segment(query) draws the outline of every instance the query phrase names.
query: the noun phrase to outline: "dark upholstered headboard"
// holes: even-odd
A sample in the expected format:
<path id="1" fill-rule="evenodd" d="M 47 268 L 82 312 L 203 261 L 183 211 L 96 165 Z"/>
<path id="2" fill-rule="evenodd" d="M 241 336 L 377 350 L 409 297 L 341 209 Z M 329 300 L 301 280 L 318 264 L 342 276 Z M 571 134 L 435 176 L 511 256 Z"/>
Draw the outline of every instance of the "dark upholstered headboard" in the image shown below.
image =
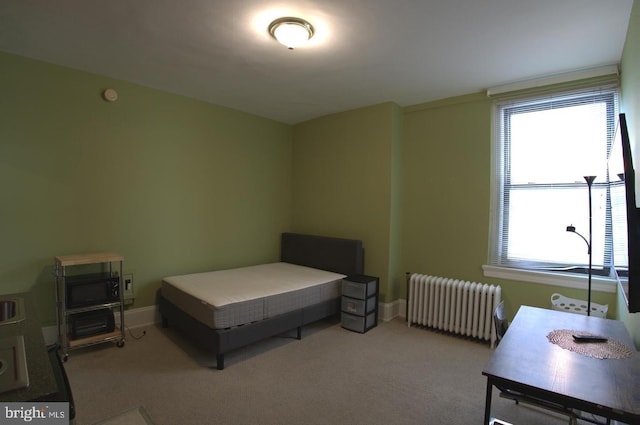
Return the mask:
<path id="1" fill-rule="evenodd" d="M 364 262 L 363 245 L 361 240 L 356 240 L 291 233 L 283 233 L 281 243 L 281 261 L 294 264 L 306 266 L 348 275 L 364 274 Z"/>

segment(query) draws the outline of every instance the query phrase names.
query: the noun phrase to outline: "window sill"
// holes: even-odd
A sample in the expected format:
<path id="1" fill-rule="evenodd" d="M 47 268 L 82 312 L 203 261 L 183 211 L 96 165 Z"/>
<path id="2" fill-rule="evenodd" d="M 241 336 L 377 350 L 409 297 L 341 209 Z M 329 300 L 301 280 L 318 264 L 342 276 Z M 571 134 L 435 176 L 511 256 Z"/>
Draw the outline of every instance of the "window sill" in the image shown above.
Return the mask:
<path id="1" fill-rule="evenodd" d="M 588 276 L 578 276 L 566 273 L 554 272 L 535 271 L 487 265 L 482 265 L 484 276 L 534 283 L 576 289 L 586 289 L 588 285 Z M 592 276 L 592 291 L 608 293 L 615 293 L 617 281 L 613 278 L 598 276 Z"/>

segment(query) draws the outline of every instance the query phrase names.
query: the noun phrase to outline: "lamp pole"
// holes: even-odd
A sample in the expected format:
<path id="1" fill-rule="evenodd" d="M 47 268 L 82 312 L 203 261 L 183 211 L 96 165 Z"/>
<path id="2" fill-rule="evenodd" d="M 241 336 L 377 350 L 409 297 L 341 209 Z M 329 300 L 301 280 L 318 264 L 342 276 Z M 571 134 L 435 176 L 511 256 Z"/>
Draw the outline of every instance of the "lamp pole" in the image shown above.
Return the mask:
<path id="1" fill-rule="evenodd" d="M 589 208 L 589 233 L 588 252 L 589 258 L 588 281 L 588 308 L 587 315 L 590 316 L 591 310 L 591 299 L 592 277 L 592 185 L 596 177 L 597 176 L 583 176 L 588 186 Z"/>
<path id="2" fill-rule="evenodd" d="M 592 277 L 592 185 L 596 177 L 597 176 L 583 176 L 587 184 L 588 188 L 589 216 L 589 239 L 587 240 L 586 238 L 576 231 L 574 225 L 567 226 L 566 231 L 574 233 L 581 237 L 587 245 L 589 258 L 588 275 L 588 296 L 587 315 L 590 316 L 591 310 L 591 299 Z"/>

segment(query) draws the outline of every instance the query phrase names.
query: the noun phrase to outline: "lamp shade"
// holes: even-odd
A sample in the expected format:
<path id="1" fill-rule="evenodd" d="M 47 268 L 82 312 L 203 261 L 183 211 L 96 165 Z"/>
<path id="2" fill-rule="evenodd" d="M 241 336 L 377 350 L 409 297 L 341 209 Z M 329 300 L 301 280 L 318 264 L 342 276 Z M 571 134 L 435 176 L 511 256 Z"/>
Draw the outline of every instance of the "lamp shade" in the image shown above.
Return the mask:
<path id="1" fill-rule="evenodd" d="M 272 22 L 269 27 L 270 34 L 279 42 L 284 45 L 289 49 L 293 49 L 305 43 L 313 36 L 314 32 L 313 28 L 310 23 L 300 18 L 287 17 L 278 19 Z"/>

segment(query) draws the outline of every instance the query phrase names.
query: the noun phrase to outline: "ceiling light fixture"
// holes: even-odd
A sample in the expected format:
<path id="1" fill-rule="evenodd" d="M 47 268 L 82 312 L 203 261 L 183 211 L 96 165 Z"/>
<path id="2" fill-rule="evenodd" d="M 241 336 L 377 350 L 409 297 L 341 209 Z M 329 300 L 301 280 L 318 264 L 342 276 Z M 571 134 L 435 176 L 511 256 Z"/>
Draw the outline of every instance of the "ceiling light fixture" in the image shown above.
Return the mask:
<path id="1" fill-rule="evenodd" d="M 305 20 L 293 17 L 285 17 L 274 20 L 269 26 L 269 33 L 279 42 L 291 50 L 307 42 L 314 34 L 313 26 Z"/>

